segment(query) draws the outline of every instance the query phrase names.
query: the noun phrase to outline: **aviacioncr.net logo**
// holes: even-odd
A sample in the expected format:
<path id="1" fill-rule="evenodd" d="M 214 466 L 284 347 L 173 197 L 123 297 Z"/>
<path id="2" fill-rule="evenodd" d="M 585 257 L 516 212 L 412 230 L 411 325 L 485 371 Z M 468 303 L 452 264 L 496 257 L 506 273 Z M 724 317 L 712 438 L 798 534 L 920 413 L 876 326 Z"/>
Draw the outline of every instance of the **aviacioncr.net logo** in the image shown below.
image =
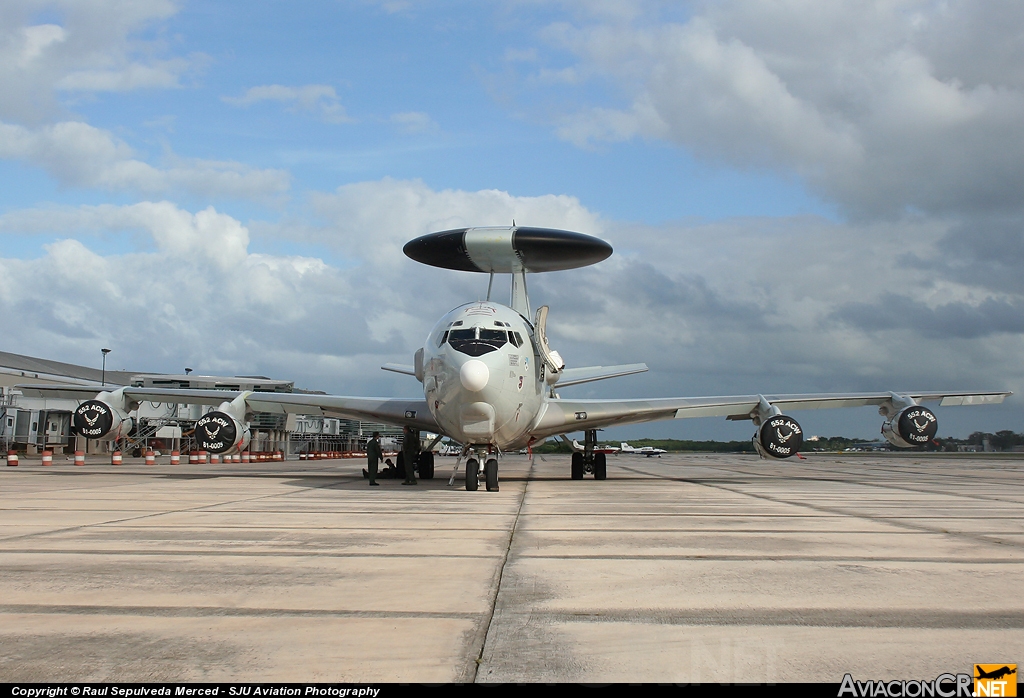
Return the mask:
<path id="1" fill-rule="evenodd" d="M 931 680 L 893 680 L 887 681 L 877 680 L 857 681 L 848 672 L 843 678 L 837 698 L 848 696 L 854 698 L 872 698 L 880 696 L 891 698 L 920 698 L 924 696 L 931 698 L 936 696 L 940 698 L 972 698 L 972 678 L 970 674 L 962 673 L 958 674 L 944 673 Z"/>

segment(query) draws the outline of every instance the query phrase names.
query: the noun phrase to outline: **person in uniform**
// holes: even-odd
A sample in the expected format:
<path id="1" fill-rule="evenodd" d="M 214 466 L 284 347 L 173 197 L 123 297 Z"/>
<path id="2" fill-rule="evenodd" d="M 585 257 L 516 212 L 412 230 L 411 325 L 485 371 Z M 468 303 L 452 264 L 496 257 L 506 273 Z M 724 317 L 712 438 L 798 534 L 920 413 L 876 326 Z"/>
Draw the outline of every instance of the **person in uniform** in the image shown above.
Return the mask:
<path id="1" fill-rule="evenodd" d="M 375 431 L 366 446 L 368 479 L 370 486 L 379 486 L 376 480 L 379 461 L 383 458 L 380 442 L 380 433 Z"/>
<path id="2" fill-rule="evenodd" d="M 415 477 L 415 465 L 420 448 L 418 431 L 409 426 L 404 427 L 402 451 L 406 477 L 402 484 L 405 485 L 416 485 L 417 481 Z"/>

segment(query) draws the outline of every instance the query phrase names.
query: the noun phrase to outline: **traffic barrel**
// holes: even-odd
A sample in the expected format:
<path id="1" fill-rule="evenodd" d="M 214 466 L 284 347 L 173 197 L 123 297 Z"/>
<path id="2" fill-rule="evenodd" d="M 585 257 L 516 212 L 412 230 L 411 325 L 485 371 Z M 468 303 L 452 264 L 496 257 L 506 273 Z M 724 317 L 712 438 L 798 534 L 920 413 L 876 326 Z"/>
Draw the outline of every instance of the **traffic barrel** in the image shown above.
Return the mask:
<path id="1" fill-rule="evenodd" d="M 85 466 L 85 455 L 84 451 L 74 451 L 74 465 L 79 466 Z"/>
<path id="2" fill-rule="evenodd" d="M 242 463 L 249 463 L 250 461 L 250 455 L 248 451 L 243 451 L 240 457 Z"/>
<path id="3" fill-rule="evenodd" d="M 215 454 L 210 454 L 210 463 L 213 464 L 219 464 L 220 462 L 220 456 L 221 455 L 213 453 Z"/>
<path id="4" fill-rule="evenodd" d="M 7 466 L 12 467 L 18 466 L 19 458 L 16 451 L 12 450 L 9 450 L 7 456 Z"/>
<path id="5" fill-rule="evenodd" d="M 236 453 L 231 456 L 232 463 L 241 463 L 241 455 L 240 453 Z"/>
<path id="6" fill-rule="evenodd" d="M 201 464 L 205 464 L 208 462 L 207 457 L 207 452 L 200 449 L 199 454 L 199 463 Z"/>
<path id="7" fill-rule="evenodd" d="M 155 465 L 155 455 L 153 449 L 148 449 L 145 453 L 145 465 L 150 466 Z"/>
<path id="8" fill-rule="evenodd" d="M 195 465 L 199 463 L 199 457 L 198 452 L 193 450 L 189 454 L 189 465 Z"/>
<path id="9" fill-rule="evenodd" d="M 42 466 L 52 466 L 53 462 L 53 454 L 52 450 L 44 450 L 42 453 Z"/>
<path id="10" fill-rule="evenodd" d="M 175 450 L 171 452 L 170 461 L 170 465 L 180 465 L 180 451 Z"/>
<path id="11" fill-rule="evenodd" d="M 122 452 L 118 450 L 114 450 L 111 455 L 111 464 L 117 466 L 122 465 L 123 461 Z"/>

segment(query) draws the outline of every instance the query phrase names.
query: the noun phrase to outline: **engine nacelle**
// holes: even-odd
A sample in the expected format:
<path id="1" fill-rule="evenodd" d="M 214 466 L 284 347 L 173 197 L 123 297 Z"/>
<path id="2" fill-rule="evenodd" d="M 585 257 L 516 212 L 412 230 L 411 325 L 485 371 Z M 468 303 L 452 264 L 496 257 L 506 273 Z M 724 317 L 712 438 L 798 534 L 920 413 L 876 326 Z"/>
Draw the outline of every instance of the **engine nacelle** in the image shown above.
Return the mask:
<path id="1" fill-rule="evenodd" d="M 128 435 L 134 425 L 134 420 L 123 411 L 101 400 L 93 399 L 84 402 L 72 412 L 71 429 L 74 434 L 90 439 L 103 439 L 118 440 Z"/>
<path id="2" fill-rule="evenodd" d="M 933 440 L 937 432 L 937 418 L 930 409 L 917 405 L 912 405 L 901 410 L 882 425 L 881 434 L 893 445 L 902 448 L 908 448 L 926 445 Z"/>
<path id="3" fill-rule="evenodd" d="M 803 440 L 802 429 L 796 420 L 786 415 L 777 414 L 763 421 L 752 439 L 755 449 L 762 457 L 774 459 L 783 459 L 793 456 L 799 451 Z"/>
<path id="4" fill-rule="evenodd" d="M 195 438 L 199 449 L 216 454 L 234 453 L 243 450 L 248 444 L 250 440 L 250 431 L 247 425 L 240 422 L 232 416 L 222 411 L 211 411 L 198 420 L 195 427 Z"/>

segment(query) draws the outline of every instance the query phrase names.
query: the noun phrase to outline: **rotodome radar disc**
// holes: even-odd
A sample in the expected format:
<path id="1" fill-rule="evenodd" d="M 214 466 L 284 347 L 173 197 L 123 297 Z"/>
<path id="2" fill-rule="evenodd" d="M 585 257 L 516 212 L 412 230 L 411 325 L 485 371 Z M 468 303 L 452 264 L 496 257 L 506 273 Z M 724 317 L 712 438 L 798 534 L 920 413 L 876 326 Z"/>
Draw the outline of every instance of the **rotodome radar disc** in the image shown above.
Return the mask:
<path id="1" fill-rule="evenodd" d="M 405 245 L 403 251 L 410 258 L 421 263 L 447 269 L 488 273 L 517 273 L 523 271 L 532 273 L 573 269 L 596 264 L 612 255 L 612 246 L 596 237 L 574 232 L 543 228 L 521 227 L 486 227 L 458 229 L 428 234 L 415 239 Z"/>

